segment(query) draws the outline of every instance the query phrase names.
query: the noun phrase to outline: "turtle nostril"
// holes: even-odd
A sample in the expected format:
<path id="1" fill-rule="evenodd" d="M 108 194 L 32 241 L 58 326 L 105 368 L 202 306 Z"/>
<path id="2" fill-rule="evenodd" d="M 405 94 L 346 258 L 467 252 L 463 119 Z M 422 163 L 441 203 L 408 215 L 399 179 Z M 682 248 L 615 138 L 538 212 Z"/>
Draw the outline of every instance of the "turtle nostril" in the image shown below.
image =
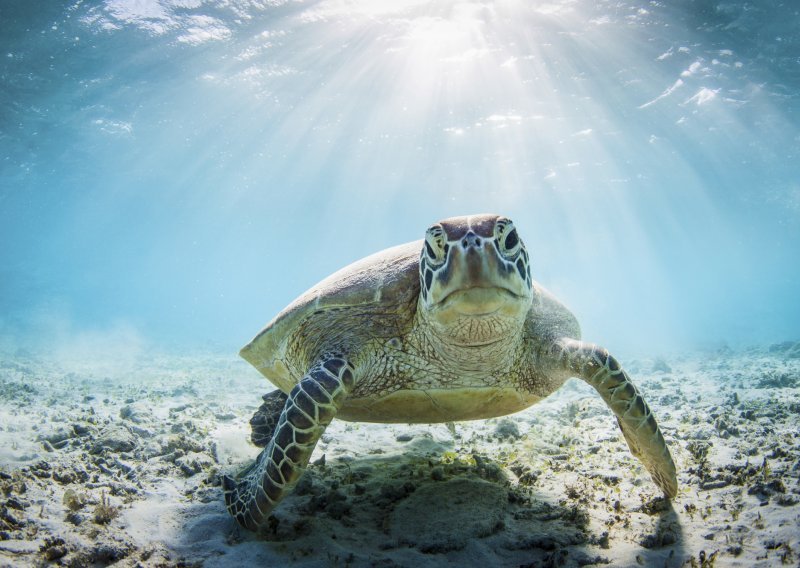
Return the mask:
<path id="1" fill-rule="evenodd" d="M 461 243 L 463 248 L 467 248 L 472 247 L 478 248 L 481 246 L 482 242 L 481 238 L 476 235 L 471 231 L 462 239 Z"/>

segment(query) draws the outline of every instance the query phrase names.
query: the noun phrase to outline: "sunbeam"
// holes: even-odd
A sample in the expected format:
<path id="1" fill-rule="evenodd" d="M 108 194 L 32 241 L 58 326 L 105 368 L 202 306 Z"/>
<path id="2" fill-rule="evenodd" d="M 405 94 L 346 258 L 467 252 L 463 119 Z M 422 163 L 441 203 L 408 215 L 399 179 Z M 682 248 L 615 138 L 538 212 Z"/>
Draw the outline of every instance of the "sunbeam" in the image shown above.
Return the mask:
<path id="1" fill-rule="evenodd" d="M 245 2 L 110 0 L 77 4 L 54 18 L 42 37 L 59 42 L 64 53 L 37 82 L 64 80 L 67 87 L 46 90 L 26 104 L 18 97 L 10 107 L 20 127 L 6 130 L 4 176 L 21 190 L 1 192 L 9 210 L 21 213 L 3 229 L 6 238 L 22 243 L 25 227 L 39 227 L 29 246 L 5 253 L 18 283 L 35 280 L 69 305 L 91 304 L 93 317 L 128 318 L 155 331 L 174 328 L 231 342 L 306 286 L 347 262 L 390 245 L 418 238 L 432 219 L 490 210 L 513 215 L 529 241 L 537 277 L 557 290 L 581 314 L 586 327 L 634 349 L 649 341 L 672 343 L 722 335 L 719 326 L 747 333 L 726 302 L 753 307 L 748 321 L 762 320 L 770 309 L 755 296 L 791 297 L 787 279 L 765 276 L 780 270 L 798 236 L 796 189 L 789 181 L 798 144 L 785 86 L 778 78 L 787 63 L 777 51 L 766 66 L 749 45 L 737 43 L 735 31 L 750 13 L 717 13 L 718 22 L 688 6 L 567 0 L 550 2 Z M 6 45 L 5 70 L 12 99 L 27 88 L 25 64 L 47 57 L 45 44 Z M 8 283 L 9 313 L 24 313 L 24 285 Z M 763 227 L 752 218 L 766 219 L 777 210 L 784 224 Z M 719 281 L 744 283 L 719 300 Z"/>

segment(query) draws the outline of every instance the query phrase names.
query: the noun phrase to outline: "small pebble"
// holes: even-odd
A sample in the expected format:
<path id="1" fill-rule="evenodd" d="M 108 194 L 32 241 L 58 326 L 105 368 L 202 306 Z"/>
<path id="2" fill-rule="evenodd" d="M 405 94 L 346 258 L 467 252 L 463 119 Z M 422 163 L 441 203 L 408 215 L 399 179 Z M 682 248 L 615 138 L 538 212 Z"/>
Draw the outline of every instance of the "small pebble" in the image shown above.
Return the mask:
<path id="1" fill-rule="evenodd" d="M 46 560 L 50 561 L 54 561 L 59 559 L 63 557 L 67 554 L 67 550 L 65 546 L 61 545 L 57 545 L 46 549 L 44 553 Z"/>
<path id="2" fill-rule="evenodd" d="M 502 419 L 497 425 L 494 431 L 495 437 L 502 439 L 511 439 L 515 440 L 520 438 L 520 433 L 517 424 L 513 420 L 507 419 Z"/>

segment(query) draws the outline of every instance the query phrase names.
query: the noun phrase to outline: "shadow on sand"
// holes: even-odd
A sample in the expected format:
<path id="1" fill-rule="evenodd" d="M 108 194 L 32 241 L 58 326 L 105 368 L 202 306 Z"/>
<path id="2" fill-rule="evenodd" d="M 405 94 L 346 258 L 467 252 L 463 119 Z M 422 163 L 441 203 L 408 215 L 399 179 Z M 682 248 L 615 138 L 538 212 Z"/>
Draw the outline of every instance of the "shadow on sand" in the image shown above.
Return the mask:
<path id="1" fill-rule="evenodd" d="M 406 454 L 337 460 L 311 466 L 294 490 L 274 512 L 270 532 L 261 537 L 240 529 L 228 518 L 217 529 L 226 535 L 226 549 L 220 551 L 219 565 L 233 565 L 240 560 L 289 563 L 300 566 L 346 565 L 351 566 L 435 566 L 444 564 L 521 566 L 528 567 L 604 565 L 611 563 L 608 536 L 592 516 L 592 503 L 566 498 L 555 501 L 536 491 L 535 479 L 527 479 L 529 485 L 510 479 L 499 463 L 485 456 L 446 454 L 426 457 Z M 624 540 L 639 542 L 622 565 L 681 566 L 683 558 L 682 534 L 677 515 L 669 504 L 662 501 L 661 510 L 648 512 L 649 516 L 659 515 L 653 534 L 632 534 Z M 185 547 L 190 551 L 193 538 L 201 538 L 198 532 L 187 527 Z"/>

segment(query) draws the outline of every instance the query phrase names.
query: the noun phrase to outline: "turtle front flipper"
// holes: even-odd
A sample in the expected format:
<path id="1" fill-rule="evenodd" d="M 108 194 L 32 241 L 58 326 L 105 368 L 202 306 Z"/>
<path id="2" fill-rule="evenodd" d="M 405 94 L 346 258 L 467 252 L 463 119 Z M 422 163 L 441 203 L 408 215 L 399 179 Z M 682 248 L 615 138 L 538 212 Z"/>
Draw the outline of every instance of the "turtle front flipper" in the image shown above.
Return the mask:
<path id="1" fill-rule="evenodd" d="M 286 400 L 272 438 L 251 467 L 237 481 L 228 476 L 223 476 L 223 489 L 227 508 L 241 526 L 258 533 L 268 526 L 268 517 L 277 504 L 290 492 L 302 474 L 319 439 L 336 414 L 354 383 L 353 367 L 341 357 L 329 357 L 314 366 L 292 390 Z"/>
<path id="2" fill-rule="evenodd" d="M 279 390 L 275 390 L 268 393 L 262 397 L 263 402 L 250 420 L 251 432 L 251 441 L 258 447 L 266 447 L 269 442 L 273 437 L 288 397 L 285 393 Z"/>
<path id="3" fill-rule="evenodd" d="M 654 416 L 644 399 L 615 358 L 610 355 L 607 350 L 592 344 L 572 339 L 560 339 L 555 346 L 555 353 L 564 369 L 572 372 L 595 388 L 615 415 L 631 452 L 644 464 L 655 482 L 670 499 L 677 495 L 678 486 L 675 466 L 668 448 Z"/>

